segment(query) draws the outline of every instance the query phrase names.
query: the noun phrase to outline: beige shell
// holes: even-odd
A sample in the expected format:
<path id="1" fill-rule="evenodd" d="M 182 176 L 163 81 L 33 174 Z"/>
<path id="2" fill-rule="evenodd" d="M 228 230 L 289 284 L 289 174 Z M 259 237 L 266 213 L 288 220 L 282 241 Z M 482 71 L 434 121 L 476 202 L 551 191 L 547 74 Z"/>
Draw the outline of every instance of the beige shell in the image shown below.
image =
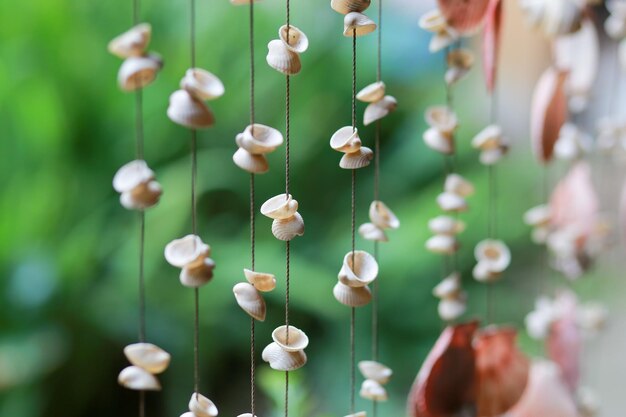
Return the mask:
<path id="1" fill-rule="evenodd" d="M 484 283 L 491 283 L 497 281 L 500 277 L 502 273 L 491 270 L 488 262 L 480 261 L 474 266 L 472 273 L 476 281 Z"/>
<path id="2" fill-rule="evenodd" d="M 285 241 L 289 241 L 298 236 L 303 236 L 305 228 L 303 218 L 297 211 L 292 217 L 285 219 L 275 219 L 272 224 L 272 232 L 275 237 L 280 240 Z"/>
<path id="3" fill-rule="evenodd" d="M 362 398 L 374 401 L 387 401 L 388 397 L 387 393 L 385 389 L 381 384 L 373 380 L 367 379 L 363 381 L 360 389 L 359 394 Z"/>
<path id="4" fill-rule="evenodd" d="M 367 286 L 355 288 L 345 285 L 340 282 L 337 282 L 333 289 L 333 294 L 336 300 L 342 304 L 351 307 L 361 307 L 369 304 L 372 299 L 372 295 L 370 290 Z"/>
<path id="5" fill-rule="evenodd" d="M 337 12 L 345 15 L 351 12 L 362 12 L 366 10 L 370 6 L 371 0 L 331 0 L 331 8 Z"/>
<path id="6" fill-rule="evenodd" d="M 151 39 L 151 25 L 147 23 L 142 23 L 132 27 L 132 28 L 111 40 L 108 45 L 108 51 L 113 54 L 123 59 L 133 56 L 138 56 L 143 55 Z"/>
<path id="7" fill-rule="evenodd" d="M 449 255 L 454 253 L 459 249 L 459 244 L 456 238 L 452 236 L 446 235 L 434 235 L 426 241 L 425 246 L 427 250 L 433 253 L 440 254 L 444 254 Z"/>
<path id="8" fill-rule="evenodd" d="M 201 265 L 205 258 L 210 256 L 210 246 L 202 242 L 201 238 L 197 235 L 189 234 L 182 238 L 171 241 L 165 248 L 164 254 L 167 261 L 170 265 L 181 268 L 187 266 L 192 267 Z"/>
<path id="9" fill-rule="evenodd" d="M 156 205 L 159 201 L 162 194 L 162 186 L 156 181 L 153 180 L 146 183 L 143 183 L 133 189 L 132 191 L 124 192 L 120 195 L 120 202 L 123 207 L 132 210 L 143 210 Z"/>
<path id="10" fill-rule="evenodd" d="M 372 223 L 364 223 L 359 227 L 358 232 L 365 240 L 381 242 L 387 242 L 388 239 L 384 231 L 377 226 Z"/>
<path id="11" fill-rule="evenodd" d="M 479 157 L 479 161 L 484 165 L 491 165 L 495 164 L 502 159 L 503 155 L 504 157 L 508 151 L 508 145 L 503 145 L 498 148 L 481 151 Z"/>
<path id="12" fill-rule="evenodd" d="M 376 381 L 380 384 L 384 384 L 388 383 L 390 379 L 394 372 L 388 367 L 379 362 L 366 360 L 368 361 L 361 361 L 357 364 L 360 371 L 364 378 Z"/>
<path id="13" fill-rule="evenodd" d="M 258 290 L 262 292 L 267 292 L 271 291 L 275 288 L 276 284 L 276 279 L 274 275 L 269 273 L 265 273 L 254 271 L 248 269 L 244 269 L 244 274 L 248 282 L 254 286 Z"/>
<path id="14" fill-rule="evenodd" d="M 266 57 L 266 61 L 270 67 L 286 75 L 295 75 L 299 73 L 301 69 L 301 62 L 298 54 L 288 49 L 286 45 L 280 40 L 273 40 L 268 43 L 268 53 Z"/>
<path id="15" fill-rule="evenodd" d="M 113 179 L 113 188 L 118 192 L 122 193 L 131 191 L 143 183 L 149 182 L 150 180 L 154 179 L 154 173 L 148 166 L 144 160 L 134 160 L 122 166 L 116 173 Z"/>
<path id="16" fill-rule="evenodd" d="M 283 325 L 275 329 L 272 333 L 272 339 L 282 350 L 289 352 L 294 352 L 303 350 L 308 346 L 309 340 L 308 336 L 301 330 L 293 326 L 289 326 L 288 336 L 287 333 L 287 326 Z"/>
<path id="17" fill-rule="evenodd" d="M 136 343 L 126 346 L 124 349 L 124 354 L 131 364 L 139 367 L 153 374 L 159 374 L 166 370 L 169 365 L 171 358 L 170 354 L 152 343 Z"/>
<path id="18" fill-rule="evenodd" d="M 551 211 L 549 206 L 544 204 L 532 208 L 525 212 L 523 217 L 526 224 L 532 226 L 544 226 L 550 224 L 551 215 Z"/>
<path id="19" fill-rule="evenodd" d="M 213 277 L 213 271 L 215 267 L 215 262 L 210 258 L 204 258 L 200 264 L 182 268 L 179 278 L 182 285 L 186 287 L 194 288 L 198 288 L 208 283 Z"/>
<path id="20" fill-rule="evenodd" d="M 441 215 L 429 220 L 428 225 L 431 232 L 435 234 L 450 235 L 456 235 L 463 232 L 465 230 L 466 226 L 464 222 L 453 217 L 449 216 Z"/>
<path id="21" fill-rule="evenodd" d="M 262 353 L 262 359 L 269 364 L 272 369 L 282 371 L 294 371 L 304 366 L 307 361 L 307 357 L 304 351 L 286 352 L 277 343 L 273 342 L 266 346 Z"/>
<path id="22" fill-rule="evenodd" d="M 291 51 L 299 54 L 303 53 L 307 50 L 309 45 L 309 41 L 306 35 L 301 30 L 296 27 L 292 25 L 289 26 L 289 31 L 287 32 L 287 25 L 284 25 L 280 27 L 278 34 L 279 34 L 279 38 L 285 45 Z M 287 33 L 290 35 L 287 41 Z"/>
<path id="23" fill-rule="evenodd" d="M 430 32 L 435 33 L 445 31 L 447 27 L 447 23 L 445 18 L 439 9 L 435 9 L 428 12 L 421 16 L 418 23 L 420 28 Z"/>
<path id="24" fill-rule="evenodd" d="M 238 148 L 238 150 L 234 153 L 232 158 L 234 163 L 240 168 L 248 172 L 255 174 L 263 174 L 269 172 L 269 167 L 267 159 L 264 154 L 252 154 L 243 148 Z"/>
<path id="25" fill-rule="evenodd" d="M 214 125 L 215 121 L 214 115 L 204 102 L 196 99 L 185 90 L 178 90 L 170 95 L 167 114 L 171 121 L 180 125 L 193 129 L 201 129 L 208 128 Z"/>
<path id="26" fill-rule="evenodd" d="M 192 68 L 187 70 L 180 83 L 180 88 L 186 90 L 194 97 L 199 100 L 213 100 L 222 96 L 225 91 L 224 85 L 218 77 L 206 70 L 199 68 Z"/>
<path id="27" fill-rule="evenodd" d="M 357 251 L 347 253 L 344 257 L 342 267 L 338 275 L 339 280 L 345 285 L 352 287 L 363 287 L 374 281 L 378 275 L 379 269 L 378 264 L 373 256 L 364 251 L 356 250 Z"/>
<path id="28" fill-rule="evenodd" d="M 447 298 L 454 298 L 458 295 L 461 290 L 461 278 L 459 272 L 454 272 L 442 280 L 438 285 L 434 287 L 433 291 L 433 295 L 438 298 L 442 299 Z"/>
<path id="29" fill-rule="evenodd" d="M 117 78 L 119 87 L 125 91 L 134 91 L 142 88 L 153 82 L 162 66 L 162 61 L 157 57 L 153 55 L 148 55 L 144 56 L 133 56 L 126 58 L 120 67 Z"/>
<path id="30" fill-rule="evenodd" d="M 486 127 L 473 138 L 471 144 L 475 148 L 481 150 L 485 150 L 496 149 L 500 147 L 502 143 L 502 129 L 497 125 L 492 124 Z"/>
<path id="31" fill-rule="evenodd" d="M 188 405 L 190 412 L 194 413 L 198 417 L 216 417 L 218 414 L 218 410 L 215 404 L 209 399 L 201 394 L 197 393 L 193 393 L 190 400 Z"/>
<path id="32" fill-rule="evenodd" d="M 397 101 L 394 97 L 387 95 L 380 100 L 376 102 L 369 104 L 366 108 L 364 112 L 363 121 L 364 125 L 367 126 L 376 121 L 381 119 L 385 117 L 396 110 L 398 105 Z"/>
<path id="33" fill-rule="evenodd" d="M 252 154 L 264 154 L 272 152 L 283 143 L 283 136 L 278 130 L 268 126 L 256 123 L 253 125 L 248 125 L 242 134 L 237 135 L 236 140 L 237 145 L 245 149 Z"/>
<path id="34" fill-rule="evenodd" d="M 233 287 L 233 293 L 238 304 L 248 315 L 261 322 L 265 320 L 266 312 L 266 304 L 263 298 L 256 288 L 251 284 L 242 282 L 237 284 Z"/>
<path id="35" fill-rule="evenodd" d="M 468 209 L 467 203 L 464 198 L 454 193 L 449 192 L 445 192 L 440 194 L 437 198 L 437 202 L 439 206 L 443 211 L 450 212 L 460 212 L 464 211 Z"/>
<path id="36" fill-rule="evenodd" d="M 431 127 L 424 132 L 423 137 L 424 143 L 430 148 L 436 151 L 446 155 L 453 154 L 455 150 L 453 135 L 444 134 L 437 129 L 433 127 Z"/>
<path id="37" fill-rule="evenodd" d="M 352 153 L 348 153 L 344 154 L 339 163 L 340 168 L 345 169 L 358 169 L 363 168 L 368 166 L 373 158 L 374 157 L 373 152 L 370 148 L 363 146 L 357 151 Z"/>
<path id="38" fill-rule="evenodd" d="M 472 183 L 460 175 L 455 173 L 447 175 L 444 186 L 444 191 L 449 193 L 453 193 L 461 197 L 468 197 L 474 194 L 475 189 Z"/>
<path id="39" fill-rule="evenodd" d="M 123 369 L 118 376 L 118 383 L 128 389 L 140 391 L 157 391 L 161 390 L 161 386 L 157 378 L 149 372 L 137 366 L 130 366 Z"/>
<path id="40" fill-rule="evenodd" d="M 618 41 L 624 39 L 626 36 L 626 17 L 612 12 L 607 18 L 604 23 L 604 29 L 606 34 L 611 38 Z M 615 1 L 617 2 L 612 3 L 619 3 L 619 1 Z M 607 8 L 609 3 L 607 2 Z"/>
<path id="41" fill-rule="evenodd" d="M 386 84 L 382 81 L 378 81 L 368 85 L 358 92 L 356 96 L 356 99 L 362 102 L 371 103 L 376 102 L 380 100 L 384 97 L 386 89 Z"/>
<path id="42" fill-rule="evenodd" d="M 543 226 L 539 226 L 534 228 L 531 233 L 531 240 L 536 244 L 545 244 L 547 241 L 550 233 L 550 229 L 547 227 Z"/>
<path id="43" fill-rule="evenodd" d="M 510 265 L 511 259 L 511 254 L 509 249 L 504 242 L 500 240 L 487 239 L 478 243 L 475 249 L 475 256 L 476 260 L 486 265 L 489 271 L 497 273 L 503 272 Z"/>
<path id="44" fill-rule="evenodd" d="M 428 108 L 425 113 L 425 119 L 428 125 L 436 129 L 443 134 L 450 135 L 453 133 L 458 126 L 458 120 L 456 114 L 449 108 L 445 106 L 434 106 Z"/>
<path id="45" fill-rule="evenodd" d="M 460 38 L 459 34 L 453 29 L 447 26 L 446 29 L 433 35 L 429 44 L 429 51 L 432 53 L 438 52 L 450 46 Z"/>
<path id="46" fill-rule="evenodd" d="M 369 211 L 369 217 L 371 222 L 382 229 L 389 229 L 387 228 L 395 229 L 399 228 L 400 224 L 399 220 L 393 212 L 381 201 L 375 200 L 370 204 Z"/>
<path id="47" fill-rule="evenodd" d="M 357 36 L 362 36 L 371 33 L 376 30 L 376 25 L 370 18 L 365 15 L 358 12 L 351 12 L 346 14 L 344 18 L 344 30 L 343 34 L 347 37 Z"/>
<path id="48" fill-rule="evenodd" d="M 337 151 L 345 153 L 350 153 L 357 152 L 361 147 L 362 143 L 360 138 L 358 134 L 358 129 L 354 127 L 350 126 L 344 126 L 335 132 L 332 136 L 330 140 L 330 144 L 331 148 Z"/>
<path id="49" fill-rule="evenodd" d="M 264 203 L 262 205 L 260 209 L 261 214 L 272 219 L 287 219 L 293 217 L 297 211 L 298 207 L 298 200 L 293 199 L 292 195 L 287 195 L 283 193 L 275 196 L 269 199 Z"/>
<path id="50" fill-rule="evenodd" d="M 471 51 L 463 48 L 458 48 L 448 52 L 447 57 L 448 69 L 445 74 L 445 80 L 448 85 L 452 85 L 464 77 L 472 67 L 474 62 L 474 57 Z"/>
<path id="51" fill-rule="evenodd" d="M 442 320 L 446 321 L 450 321 L 455 320 L 462 316 L 466 310 L 466 301 L 462 298 L 458 299 L 454 298 L 441 299 L 438 305 L 438 314 Z"/>

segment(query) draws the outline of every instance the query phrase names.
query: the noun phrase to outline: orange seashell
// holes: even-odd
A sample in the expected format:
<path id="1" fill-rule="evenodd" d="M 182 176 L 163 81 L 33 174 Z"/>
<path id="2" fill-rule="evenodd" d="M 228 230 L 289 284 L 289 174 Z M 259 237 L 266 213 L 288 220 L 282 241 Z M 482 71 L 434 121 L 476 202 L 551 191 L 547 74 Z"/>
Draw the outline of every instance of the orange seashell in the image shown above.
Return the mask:
<path id="1" fill-rule="evenodd" d="M 561 314 L 559 319 L 552 324 L 546 343 L 548 357 L 559 366 L 565 383 L 572 393 L 576 392 L 578 387 L 580 376 L 580 357 L 582 340 L 580 332 L 577 325 L 577 302 L 576 295 L 570 291 L 565 291 L 558 294 L 555 301 Z"/>
<path id="2" fill-rule="evenodd" d="M 453 28 L 462 34 L 467 34 L 477 29 L 483 23 L 488 7 L 490 0 L 438 0 L 438 5 L 441 12 L 446 19 L 449 26 Z"/>
<path id="3" fill-rule="evenodd" d="M 447 327 L 442 333 L 424 362 L 418 374 L 409 394 L 407 406 L 409 415 L 413 417 L 450 417 L 455 415 L 472 402 L 475 366 L 475 357 L 472 340 L 478 327 L 478 321 L 473 321 L 466 323 Z"/>
<path id="4" fill-rule="evenodd" d="M 479 416 L 484 417 L 499 416 L 514 406 L 520 399 L 527 385 L 530 366 L 530 362 L 522 352 L 516 346 L 517 331 L 511 328 L 500 328 L 490 327 L 479 333 L 474 343 L 476 354 L 476 385 L 477 411 Z"/>
<path id="5" fill-rule="evenodd" d="M 552 159 L 554 147 L 559 135 L 560 129 L 567 119 L 568 115 L 567 99 L 565 93 L 564 85 L 566 78 L 566 73 L 553 68 L 548 68 L 541 76 L 535 88 L 531 106 L 531 119 L 530 132 L 532 149 L 537 159 L 541 162 L 547 163 Z"/>
<path id="6" fill-rule="evenodd" d="M 482 44 L 482 49 L 483 69 L 487 91 L 492 94 L 496 80 L 497 68 L 503 11 L 503 0 L 491 0 L 487 9 L 485 20 L 485 25 L 483 29 Z"/>

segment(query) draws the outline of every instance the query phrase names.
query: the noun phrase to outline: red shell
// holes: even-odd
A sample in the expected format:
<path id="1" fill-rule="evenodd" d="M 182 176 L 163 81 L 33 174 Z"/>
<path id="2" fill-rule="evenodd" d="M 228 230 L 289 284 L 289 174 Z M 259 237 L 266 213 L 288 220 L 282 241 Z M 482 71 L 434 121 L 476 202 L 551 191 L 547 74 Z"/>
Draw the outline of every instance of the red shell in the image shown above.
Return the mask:
<path id="1" fill-rule="evenodd" d="M 546 341 L 546 346 L 549 358 L 557 364 L 561 370 L 564 381 L 572 393 L 576 392 L 579 383 L 580 375 L 580 366 L 581 336 L 576 322 L 577 310 L 577 300 L 575 294 L 569 291 L 559 294 L 555 302 L 559 304 L 562 315 L 561 318 L 552 324 L 549 335 Z"/>
<path id="2" fill-rule="evenodd" d="M 483 30 L 482 45 L 483 70 L 487 89 L 489 93 L 493 92 L 496 80 L 500 38 L 502 24 L 503 0 L 491 0 L 487 9 L 485 20 L 485 25 Z"/>
<path id="3" fill-rule="evenodd" d="M 446 19 L 449 25 L 460 33 L 463 34 L 476 30 L 484 20 L 490 0 L 438 0 L 438 5 L 441 12 Z"/>

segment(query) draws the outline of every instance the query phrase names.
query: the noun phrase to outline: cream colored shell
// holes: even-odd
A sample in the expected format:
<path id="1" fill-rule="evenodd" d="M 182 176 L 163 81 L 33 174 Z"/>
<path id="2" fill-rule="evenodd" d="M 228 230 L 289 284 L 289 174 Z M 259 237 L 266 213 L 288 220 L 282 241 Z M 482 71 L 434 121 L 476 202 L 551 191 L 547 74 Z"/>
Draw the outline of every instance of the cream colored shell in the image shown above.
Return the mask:
<path id="1" fill-rule="evenodd" d="M 383 230 L 374 224 L 372 223 L 365 223 L 359 226 L 358 232 L 365 240 L 381 242 L 387 242 L 388 238 Z"/>
<path id="2" fill-rule="evenodd" d="M 450 255 L 455 253 L 459 249 L 459 244 L 457 240 L 454 236 L 446 235 L 435 235 L 426 240 L 425 246 L 427 250 L 433 253 Z"/>
<path id="3" fill-rule="evenodd" d="M 262 215 L 274 219 L 288 219 L 294 216 L 298 209 L 298 202 L 293 198 L 291 194 L 287 195 L 283 193 L 275 196 L 269 199 L 264 203 L 262 205 L 260 209 Z"/>
<path id="4" fill-rule="evenodd" d="M 376 381 L 380 384 L 386 384 L 390 379 L 393 373 L 391 369 L 381 363 L 374 361 L 361 361 L 357 364 L 359 369 L 364 378 Z"/>
<path id="5" fill-rule="evenodd" d="M 297 236 L 301 236 L 304 234 L 305 228 L 304 222 L 302 217 L 297 211 L 293 216 L 286 219 L 275 219 L 272 224 L 272 234 L 278 239 L 284 241 L 289 241 Z"/>
<path id="6" fill-rule="evenodd" d="M 457 319 L 465 313 L 466 309 L 466 302 L 464 298 L 446 298 L 441 300 L 438 305 L 438 314 L 442 320 L 447 321 L 452 321 Z"/>
<path id="7" fill-rule="evenodd" d="M 213 100 L 222 96 L 225 91 L 224 85 L 219 78 L 210 72 L 200 68 L 192 68 L 187 70 L 180 83 L 180 88 L 185 90 L 195 98 L 199 100 Z"/>
<path id="8" fill-rule="evenodd" d="M 447 175 L 444 186 L 444 191 L 449 193 L 453 193 L 461 197 L 468 197 L 474 194 L 475 189 L 472 183 L 460 175 L 455 173 Z"/>
<path id="9" fill-rule="evenodd" d="M 551 211 L 549 205 L 538 205 L 526 211 L 523 217 L 526 224 L 532 226 L 545 226 L 550 223 L 551 215 Z"/>
<path id="10" fill-rule="evenodd" d="M 293 326 L 289 326 L 288 336 L 287 333 L 287 326 L 283 325 L 275 329 L 272 333 L 272 339 L 280 348 L 287 352 L 295 352 L 303 350 L 308 346 L 309 340 L 308 336 L 301 330 Z"/>
<path id="11" fill-rule="evenodd" d="M 497 273 L 503 272 L 509 265 L 511 261 L 511 254 L 509 249 L 504 242 L 500 240 L 487 239 L 478 243 L 475 249 L 475 257 L 478 262 L 485 264 L 489 271 Z"/>
<path id="12" fill-rule="evenodd" d="M 185 90 L 178 90 L 170 95 L 167 114 L 171 121 L 180 125 L 193 129 L 203 129 L 212 127 L 215 122 L 214 115 L 205 103 L 195 98 Z"/>
<path id="13" fill-rule="evenodd" d="M 451 298 L 455 298 L 460 294 L 461 288 L 460 273 L 454 272 L 442 280 L 438 285 L 434 287 L 433 291 L 433 295 L 438 298 L 442 299 Z"/>
<path id="14" fill-rule="evenodd" d="M 363 122 L 365 126 L 367 126 L 374 122 L 383 118 L 397 109 L 398 104 L 396 99 L 389 95 L 387 95 L 377 102 L 371 103 L 366 107 L 363 118 Z"/>
<path id="15" fill-rule="evenodd" d="M 287 25 L 282 25 L 279 30 L 279 38 L 285 45 L 290 51 L 300 54 L 305 52 L 308 48 L 309 44 L 309 41 L 306 35 L 301 30 L 296 27 L 292 25 L 289 26 L 289 31 L 287 31 Z M 289 38 L 287 40 L 287 33 Z"/>
<path id="16" fill-rule="evenodd" d="M 351 12 L 346 14 L 344 18 L 344 29 L 343 33 L 345 37 L 359 36 L 363 36 L 367 34 L 371 33 L 376 30 L 376 25 L 370 18 L 365 15 L 358 12 Z"/>
<path id="17" fill-rule="evenodd" d="M 190 411 L 198 417 L 216 417 L 218 414 L 218 410 L 215 404 L 208 398 L 198 393 L 193 393 L 189 402 L 188 406 Z"/>
<path id="18" fill-rule="evenodd" d="M 210 256 L 210 246 L 204 243 L 198 235 L 189 234 L 182 238 L 171 241 L 165 248 L 164 254 L 167 261 L 171 265 L 177 267 L 189 267 L 200 266 L 206 257 Z"/>
<path id="19" fill-rule="evenodd" d="M 442 210 L 448 212 L 458 212 L 467 211 L 468 207 L 466 200 L 462 197 L 454 193 L 450 192 L 445 192 L 437 195 L 437 203 Z"/>
<path id="20" fill-rule="evenodd" d="M 471 51 L 464 48 L 458 48 L 451 51 L 447 54 L 447 58 L 448 68 L 445 74 L 445 80 L 448 85 L 452 85 L 464 77 L 469 72 L 473 65 L 474 61 L 474 57 Z"/>
<path id="21" fill-rule="evenodd" d="M 269 165 L 266 157 L 262 154 L 253 154 L 249 153 L 246 149 L 242 148 L 238 148 L 238 150 L 234 153 L 232 158 L 234 163 L 240 168 L 244 170 L 253 174 L 263 174 L 269 172 Z"/>
<path id="22" fill-rule="evenodd" d="M 265 320 L 266 312 L 266 304 L 263 298 L 256 288 L 251 284 L 244 282 L 236 284 L 233 288 L 233 293 L 238 304 L 248 315 L 261 322 Z"/>
<path id="23" fill-rule="evenodd" d="M 253 125 L 248 125 L 242 134 L 237 135 L 236 140 L 237 145 L 243 148 L 252 154 L 266 154 L 272 152 L 283 143 L 283 136 L 278 130 L 268 126 L 256 123 Z"/>
<path id="24" fill-rule="evenodd" d="M 353 252 L 349 252 L 344 256 L 343 265 L 338 275 L 340 282 L 351 287 L 363 287 L 374 281 L 378 275 L 379 269 L 378 264 L 373 256 L 364 251 L 357 250 Z"/>
<path id="25" fill-rule="evenodd" d="M 160 185 L 157 181 L 152 180 L 150 181 L 139 185 L 132 190 L 127 192 L 123 192 L 120 196 L 120 202 L 123 207 L 130 210 L 144 210 L 157 204 L 159 201 L 162 194 L 162 189 Z"/>
<path id="26" fill-rule="evenodd" d="M 428 108 L 425 113 L 425 119 L 428 125 L 438 130 L 443 134 L 451 135 L 455 131 L 458 126 L 458 120 L 456 114 L 449 108 L 445 106 L 434 106 Z"/>
<path id="27" fill-rule="evenodd" d="M 445 134 L 433 127 L 431 127 L 424 132 L 423 137 L 424 143 L 430 148 L 436 151 L 446 155 L 453 154 L 455 150 L 454 140 L 452 135 Z"/>
<path id="28" fill-rule="evenodd" d="M 359 394 L 362 398 L 367 399 L 373 401 L 387 401 L 388 397 L 387 393 L 385 389 L 381 384 L 373 380 L 367 379 L 363 381 L 360 389 Z"/>
<path id="29" fill-rule="evenodd" d="M 133 56 L 138 56 L 143 55 L 149 44 L 151 36 L 151 25 L 147 23 L 140 23 L 115 38 L 109 42 L 108 47 L 109 52 L 123 59 Z"/>
<path id="30" fill-rule="evenodd" d="M 343 284 L 341 282 L 337 282 L 333 289 L 333 294 L 336 300 L 342 304 L 351 307 L 361 307 L 369 304 L 372 299 L 372 295 L 370 290 L 367 286 L 354 288 Z"/>
<path id="31" fill-rule="evenodd" d="M 359 150 L 351 153 L 344 154 L 339 163 L 340 168 L 345 169 L 358 169 L 363 168 L 368 166 L 373 158 L 374 157 L 373 152 L 369 147 L 362 146 Z"/>
<path id="32" fill-rule="evenodd" d="M 382 229 L 396 229 L 400 227 L 400 222 L 396 215 L 381 201 L 375 200 L 370 204 L 369 211 L 369 217 L 372 223 Z"/>
<path id="33" fill-rule="evenodd" d="M 481 131 L 473 138 L 471 143 L 474 148 L 481 150 L 486 150 L 495 149 L 499 148 L 502 144 L 502 129 L 497 125 L 491 125 L 488 126 Z"/>
<path id="34" fill-rule="evenodd" d="M 360 149 L 362 144 L 358 134 L 358 129 L 351 126 L 344 126 L 335 132 L 332 136 L 330 140 L 330 144 L 331 148 L 337 151 L 345 153 L 351 153 L 356 152 Z"/>
<path id="35" fill-rule="evenodd" d="M 346 15 L 351 12 L 362 12 L 366 10 L 370 6 L 371 0 L 331 0 L 331 8 L 339 13 Z"/>
<path id="36" fill-rule="evenodd" d="M 294 371 L 304 366 L 307 361 L 307 357 L 304 351 L 286 352 L 277 343 L 273 342 L 266 346 L 262 353 L 262 359 L 269 364 L 272 369 L 282 371 Z"/>
<path id="37" fill-rule="evenodd" d="M 171 357 L 167 352 L 155 345 L 150 343 L 136 343 L 126 346 L 124 349 L 124 353 L 131 364 L 139 367 L 153 374 L 159 374 L 166 370 L 169 365 Z"/>
<path id="38" fill-rule="evenodd" d="M 158 56 L 154 55 L 147 55 L 143 56 L 133 56 L 126 58 L 120 67 L 117 78 L 119 87 L 125 91 L 134 91 L 142 88 L 153 82 L 162 66 L 162 62 Z"/>
<path id="39" fill-rule="evenodd" d="M 247 269 L 244 269 L 244 274 L 248 282 L 254 286 L 258 290 L 262 292 L 267 292 L 271 291 L 275 288 L 276 284 L 276 279 L 274 275 L 269 273 L 264 273 Z"/>
<path id="40" fill-rule="evenodd" d="M 386 89 L 385 83 L 382 81 L 378 81 L 368 85 L 358 92 L 356 96 L 357 100 L 368 103 L 376 102 L 380 100 L 384 97 Z"/>
<path id="41" fill-rule="evenodd" d="M 179 276 L 180 281 L 183 286 L 194 288 L 200 287 L 208 283 L 213 277 L 213 271 L 215 267 L 215 262 L 210 258 L 204 258 L 201 263 L 183 267 Z"/>
<path id="42" fill-rule="evenodd" d="M 449 216 L 441 215 L 429 220 L 428 225 L 431 232 L 435 234 L 450 235 L 456 235 L 463 232 L 465 230 L 466 226 L 464 222 L 453 217 Z"/>
<path id="43" fill-rule="evenodd" d="M 149 372 L 137 366 L 130 366 L 123 369 L 118 376 L 118 383 L 128 389 L 142 391 L 157 391 L 161 390 L 161 386 L 157 378 Z"/>
<path id="44" fill-rule="evenodd" d="M 301 63 L 299 55 L 288 48 L 282 40 L 273 40 L 268 43 L 268 53 L 266 57 L 266 61 L 270 67 L 286 75 L 295 75 L 299 73 L 301 69 Z"/>

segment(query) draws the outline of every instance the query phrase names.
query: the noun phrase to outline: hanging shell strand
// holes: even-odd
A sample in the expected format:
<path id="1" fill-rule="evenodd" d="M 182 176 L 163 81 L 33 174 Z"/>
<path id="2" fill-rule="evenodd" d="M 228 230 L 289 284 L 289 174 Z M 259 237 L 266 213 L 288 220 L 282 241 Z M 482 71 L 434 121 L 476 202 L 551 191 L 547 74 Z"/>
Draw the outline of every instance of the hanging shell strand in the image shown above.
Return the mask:
<path id="1" fill-rule="evenodd" d="M 136 343 L 124 347 L 124 354 L 132 365 L 123 369 L 118 376 L 118 383 L 128 389 L 142 391 L 158 391 L 162 388 L 155 375 L 164 372 L 170 364 L 171 355 L 154 344 L 146 343 Z"/>
<path id="2" fill-rule="evenodd" d="M 261 207 L 261 214 L 269 218 L 273 219 L 272 227 L 271 229 L 274 236 L 281 241 L 289 241 L 298 236 L 303 236 L 305 228 L 303 218 L 298 212 L 298 202 L 291 195 L 281 194 L 267 200 Z"/>
<path id="3" fill-rule="evenodd" d="M 210 108 L 206 105 L 204 101 L 214 100 L 224 95 L 225 89 L 220 79 L 210 72 L 200 68 L 192 68 L 187 70 L 180 83 L 180 89 L 171 94 L 169 100 L 169 105 L 167 109 L 167 114 L 171 121 L 182 126 L 192 129 L 204 129 L 212 127 L 215 122 L 215 118 Z"/>
<path id="4" fill-rule="evenodd" d="M 388 383 L 393 373 L 391 369 L 381 363 L 374 361 L 362 361 L 358 363 L 358 367 L 364 379 L 361 386 L 359 393 L 362 398 L 379 402 L 388 400 L 388 395 L 384 385 Z"/>

